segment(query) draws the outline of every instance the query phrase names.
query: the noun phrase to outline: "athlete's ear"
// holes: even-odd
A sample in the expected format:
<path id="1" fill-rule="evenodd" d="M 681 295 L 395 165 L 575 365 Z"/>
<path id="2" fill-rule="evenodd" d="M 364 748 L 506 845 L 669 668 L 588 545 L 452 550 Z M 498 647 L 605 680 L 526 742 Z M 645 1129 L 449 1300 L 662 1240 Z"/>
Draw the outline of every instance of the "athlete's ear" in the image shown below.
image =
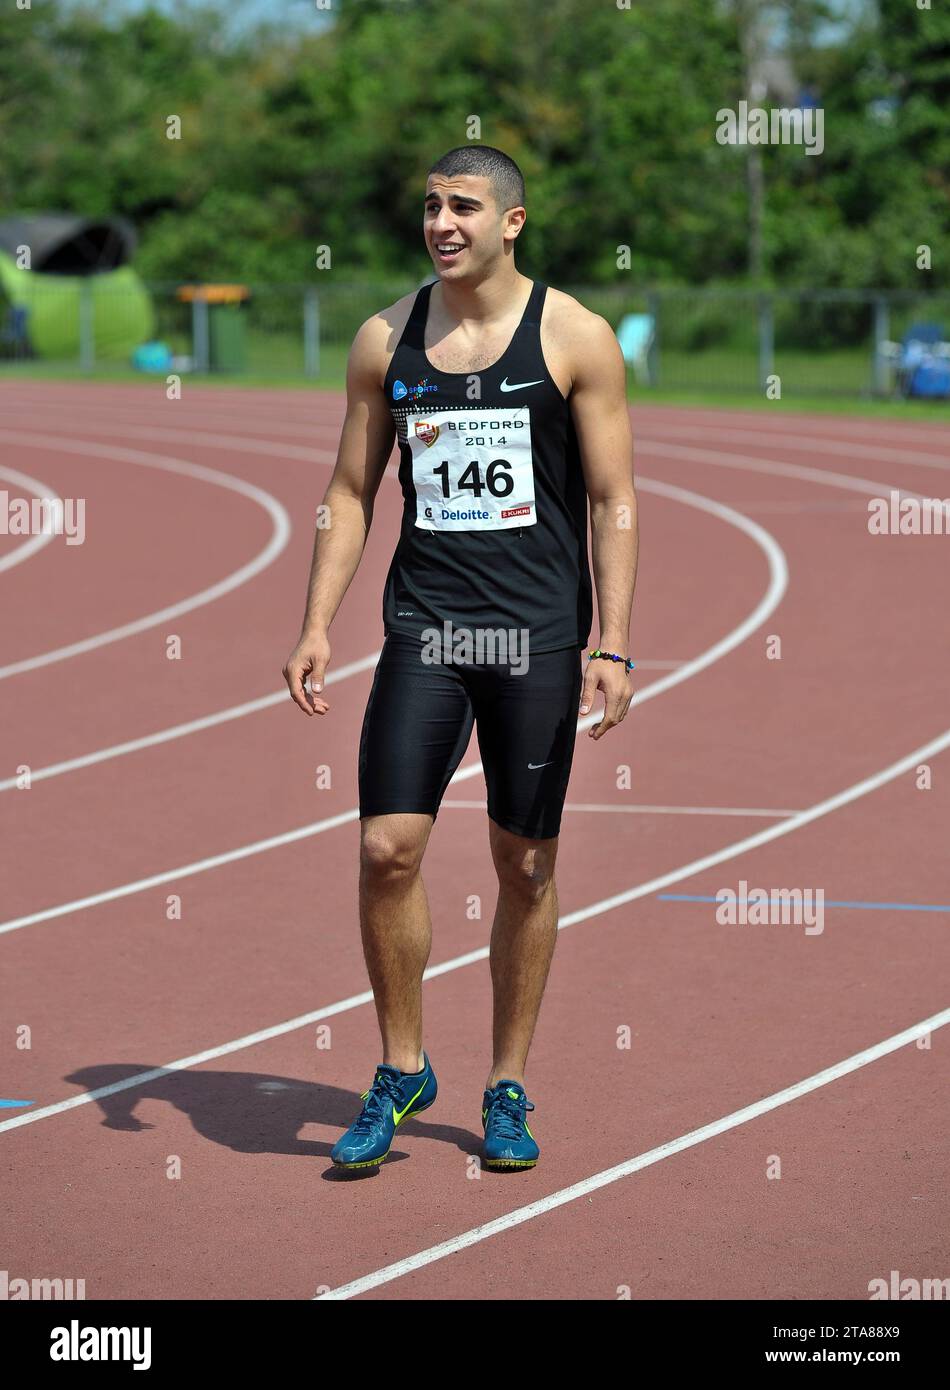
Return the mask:
<path id="1" fill-rule="evenodd" d="M 526 219 L 526 210 L 522 207 L 507 209 L 504 217 L 503 238 L 508 241 L 514 241 L 520 232 Z"/>

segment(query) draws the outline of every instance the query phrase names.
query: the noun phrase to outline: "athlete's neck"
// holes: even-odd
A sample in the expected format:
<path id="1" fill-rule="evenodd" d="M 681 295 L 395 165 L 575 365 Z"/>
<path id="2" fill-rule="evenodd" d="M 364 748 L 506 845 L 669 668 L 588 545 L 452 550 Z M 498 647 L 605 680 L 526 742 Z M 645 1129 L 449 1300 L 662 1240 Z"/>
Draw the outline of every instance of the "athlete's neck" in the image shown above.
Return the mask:
<path id="1" fill-rule="evenodd" d="M 439 282 L 432 287 L 431 300 L 439 313 L 461 325 L 468 322 L 485 326 L 509 317 L 513 303 L 526 304 L 531 292 L 532 281 L 518 272 L 513 265 L 474 285 Z"/>

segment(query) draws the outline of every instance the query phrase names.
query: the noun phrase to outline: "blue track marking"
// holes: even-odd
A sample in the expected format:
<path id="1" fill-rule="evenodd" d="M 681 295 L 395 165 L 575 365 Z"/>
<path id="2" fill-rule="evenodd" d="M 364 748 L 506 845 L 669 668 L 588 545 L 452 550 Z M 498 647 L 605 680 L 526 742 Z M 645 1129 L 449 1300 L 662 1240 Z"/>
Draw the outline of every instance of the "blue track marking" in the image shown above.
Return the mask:
<path id="1" fill-rule="evenodd" d="M 0 1108 L 4 1107 L 9 1108 L 21 1106 L 28 1106 L 34 1104 L 35 1102 L 31 1100 L 0 1099 Z"/>
<path id="2" fill-rule="evenodd" d="M 888 910 L 938 912 L 950 912 L 950 905 L 937 905 L 891 902 L 871 902 L 836 900 L 824 900 L 824 906 L 874 910 Z M 705 903 L 718 903 L 723 900 L 715 896 L 667 894 L 659 894 L 656 900 L 667 901 Z M 748 903 L 750 899 L 736 899 L 736 903 Z M 782 898 L 770 898 L 770 901 L 782 901 Z"/>

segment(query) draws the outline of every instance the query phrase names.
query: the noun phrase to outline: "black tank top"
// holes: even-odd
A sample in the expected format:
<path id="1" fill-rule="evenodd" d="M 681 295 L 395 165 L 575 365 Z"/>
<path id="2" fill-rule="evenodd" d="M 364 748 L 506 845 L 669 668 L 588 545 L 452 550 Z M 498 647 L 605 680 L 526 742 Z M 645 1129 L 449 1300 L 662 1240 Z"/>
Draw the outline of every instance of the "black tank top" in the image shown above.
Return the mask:
<path id="1" fill-rule="evenodd" d="M 432 284 L 420 289 L 384 381 L 397 432 L 404 507 L 400 536 L 386 580 L 383 607 L 384 630 L 422 636 L 424 630 L 450 622 L 454 627 L 527 630 L 530 650 L 539 651 L 587 644 L 592 616 L 592 593 L 587 544 L 587 498 L 570 408 L 547 369 L 541 349 L 540 322 L 547 286 L 535 281 L 521 321 L 505 353 L 494 365 L 473 373 L 445 373 L 434 368 L 425 356 L 424 335 Z"/>

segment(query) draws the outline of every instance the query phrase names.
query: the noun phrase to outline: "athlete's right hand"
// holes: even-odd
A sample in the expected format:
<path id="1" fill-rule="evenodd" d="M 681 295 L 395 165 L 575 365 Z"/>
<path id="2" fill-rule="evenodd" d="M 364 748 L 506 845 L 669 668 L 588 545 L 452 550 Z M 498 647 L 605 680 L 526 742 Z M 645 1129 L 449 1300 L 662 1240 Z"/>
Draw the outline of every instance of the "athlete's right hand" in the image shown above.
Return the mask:
<path id="1" fill-rule="evenodd" d="M 326 713 L 329 708 L 327 701 L 318 692 L 322 691 L 326 669 L 329 663 L 331 648 L 325 631 L 304 632 L 284 666 L 283 673 L 294 701 L 308 715 Z"/>

